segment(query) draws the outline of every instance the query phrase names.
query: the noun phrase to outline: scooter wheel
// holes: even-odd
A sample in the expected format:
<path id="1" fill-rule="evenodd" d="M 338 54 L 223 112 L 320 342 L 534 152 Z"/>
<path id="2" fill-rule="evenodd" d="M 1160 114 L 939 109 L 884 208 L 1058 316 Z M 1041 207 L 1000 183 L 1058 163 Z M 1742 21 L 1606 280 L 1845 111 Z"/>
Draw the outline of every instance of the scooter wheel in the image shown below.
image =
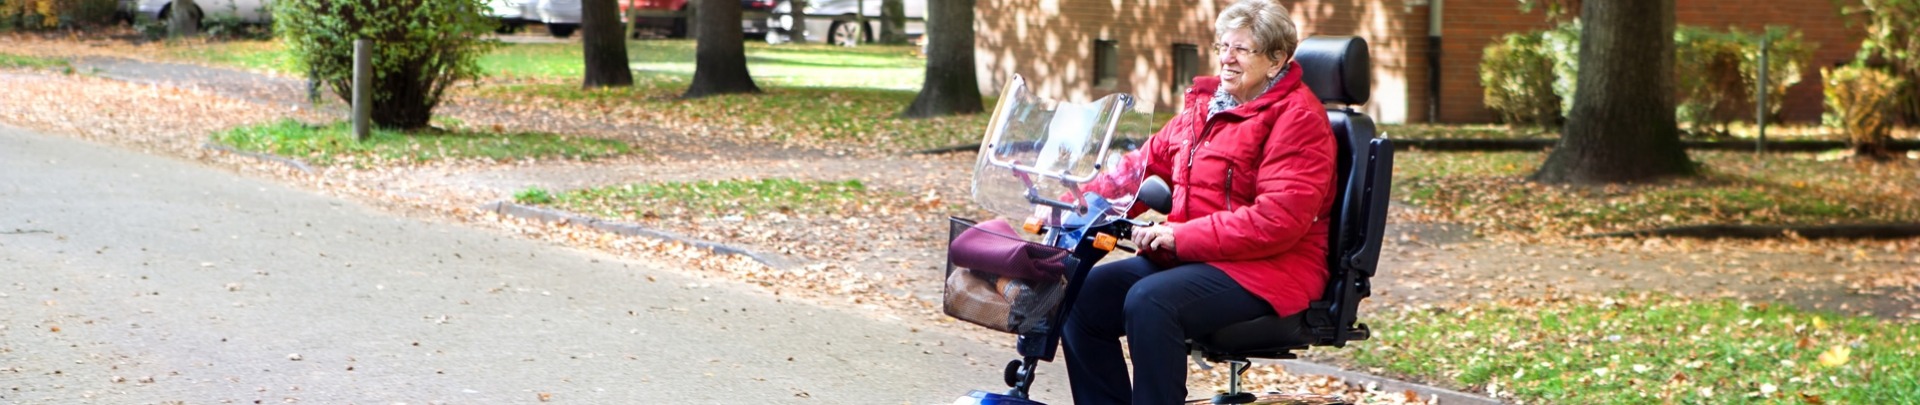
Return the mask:
<path id="1" fill-rule="evenodd" d="M 1009 387 L 1018 387 L 1019 383 L 1024 379 L 1021 375 L 1022 365 L 1022 360 L 1017 359 L 1009 362 L 1004 371 L 1003 376 L 1004 380 Z"/>

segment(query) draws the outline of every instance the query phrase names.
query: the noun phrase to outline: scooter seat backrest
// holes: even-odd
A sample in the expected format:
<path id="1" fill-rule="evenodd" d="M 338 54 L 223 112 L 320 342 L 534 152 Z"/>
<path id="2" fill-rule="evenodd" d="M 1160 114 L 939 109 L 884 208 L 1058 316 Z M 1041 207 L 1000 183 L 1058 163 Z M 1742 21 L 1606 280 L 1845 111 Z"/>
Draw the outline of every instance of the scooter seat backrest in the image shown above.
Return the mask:
<path id="1" fill-rule="evenodd" d="M 1296 49 L 1294 59 L 1302 66 L 1303 74 L 1302 79 L 1323 103 L 1350 105 L 1363 105 L 1370 99 L 1371 87 L 1370 57 L 1366 41 L 1362 38 L 1354 36 L 1315 36 L 1302 41 Z"/>
<path id="2" fill-rule="evenodd" d="M 1328 117 L 1338 148 L 1335 184 L 1335 205 L 1329 223 L 1329 281 L 1322 299 L 1312 304 L 1305 318 L 1316 344 L 1342 346 L 1349 340 L 1366 339 L 1368 332 L 1363 325 L 1356 328 L 1359 301 L 1370 295 L 1370 277 L 1374 274 L 1385 218 L 1385 209 L 1391 165 L 1391 145 L 1384 139 L 1375 139 L 1376 128 L 1372 119 L 1353 108 L 1370 100 L 1371 79 L 1369 53 L 1365 39 L 1349 36 L 1310 37 L 1301 43 L 1295 56 L 1303 71 L 1303 80 L 1328 107 Z"/>

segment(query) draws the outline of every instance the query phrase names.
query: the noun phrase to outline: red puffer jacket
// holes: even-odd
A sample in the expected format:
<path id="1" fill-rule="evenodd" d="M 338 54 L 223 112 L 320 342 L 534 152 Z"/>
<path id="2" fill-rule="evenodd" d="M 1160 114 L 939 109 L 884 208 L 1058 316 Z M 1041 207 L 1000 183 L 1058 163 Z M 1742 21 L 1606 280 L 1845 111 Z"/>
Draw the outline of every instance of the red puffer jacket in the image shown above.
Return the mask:
<path id="1" fill-rule="evenodd" d="M 1290 62 L 1289 73 L 1272 88 L 1255 99 L 1207 119 L 1208 106 L 1220 83 L 1216 76 L 1199 77 L 1185 95 L 1185 108 L 1129 160 L 1146 156 L 1147 174 L 1161 176 L 1173 185 L 1173 205 L 1168 217 L 1174 233 L 1174 259 L 1183 262 L 1205 262 L 1220 268 L 1243 287 L 1268 301 L 1282 317 L 1304 310 L 1310 301 L 1321 298 L 1328 275 L 1326 257 L 1329 227 L 1323 222 L 1331 212 L 1336 146 L 1325 111 L 1316 96 L 1302 83 L 1299 64 Z M 1165 256 L 1165 252 L 1151 252 L 1148 257 Z"/>

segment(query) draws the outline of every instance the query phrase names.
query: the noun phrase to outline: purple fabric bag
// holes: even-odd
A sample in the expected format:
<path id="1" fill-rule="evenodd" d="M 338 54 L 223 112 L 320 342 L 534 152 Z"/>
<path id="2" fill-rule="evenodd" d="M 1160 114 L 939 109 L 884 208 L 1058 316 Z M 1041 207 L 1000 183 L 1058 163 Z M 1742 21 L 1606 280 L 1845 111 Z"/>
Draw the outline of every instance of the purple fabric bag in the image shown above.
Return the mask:
<path id="1" fill-rule="evenodd" d="M 1058 278 L 1065 273 L 1064 257 L 1069 253 L 1065 250 L 1028 242 L 1018 237 L 1013 227 L 1004 219 L 994 219 L 976 224 L 954 237 L 949 247 L 949 260 L 956 266 L 1013 278 L 1034 280 Z"/>

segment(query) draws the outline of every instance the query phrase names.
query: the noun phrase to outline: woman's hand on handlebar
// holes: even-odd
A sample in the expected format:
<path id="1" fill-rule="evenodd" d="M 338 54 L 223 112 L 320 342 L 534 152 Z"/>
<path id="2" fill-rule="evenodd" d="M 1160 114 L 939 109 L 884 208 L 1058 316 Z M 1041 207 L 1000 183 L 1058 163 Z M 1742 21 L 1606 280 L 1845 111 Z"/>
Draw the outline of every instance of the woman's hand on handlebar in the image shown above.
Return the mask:
<path id="1" fill-rule="evenodd" d="M 1170 251 L 1175 249 L 1175 237 L 1171 227 L 1164 224 L 1157 224 L 1151 226 L 1136 228 L 1132 231 L 1132 240 L 1142 251 L 1155 251 L 1163 249 Z"/>
<path id="2" fill-rule="evenodd" d="M 1045 225 L 1049 223 L 1053 215 L 1054 210 L 1051 206 L 1036 204 L 1034 207 L 1034 212 L 1022 222 L 1021 228 L 1029 232 L 1038 234 Z"/>

